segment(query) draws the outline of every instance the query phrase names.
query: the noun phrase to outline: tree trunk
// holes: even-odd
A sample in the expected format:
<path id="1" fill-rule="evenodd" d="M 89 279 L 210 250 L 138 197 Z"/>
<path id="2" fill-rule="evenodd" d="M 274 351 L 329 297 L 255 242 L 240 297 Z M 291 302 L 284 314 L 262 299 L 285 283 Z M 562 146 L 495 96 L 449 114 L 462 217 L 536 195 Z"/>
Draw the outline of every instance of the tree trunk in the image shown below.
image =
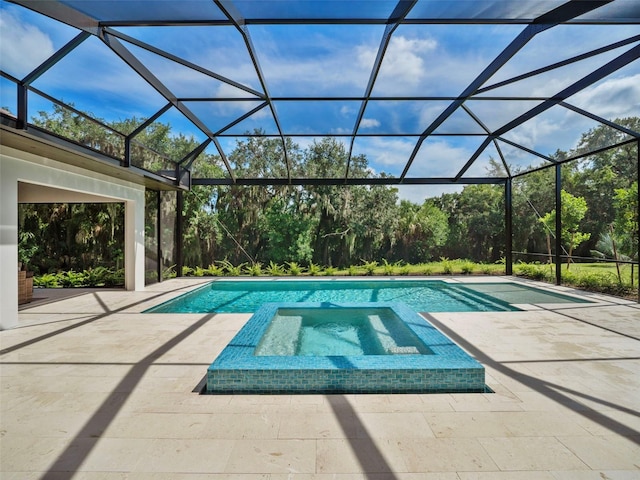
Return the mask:
<path id="1" fill-rule="evenodd" d="M 618 262 L 619 258 L 618 257 L 617 248 L 615 240 L 613 236 L 613 227 L 614 226 L 610 225 L 610 231 L 611 235 L 612 247 L 616 264 L 617 273 L 618 277 L 619 283 L 622 284 L 621 272 L 620 271 L 620 266 Z M 633 280 L 633 271 L 632 273 L 632 282 Z"/>

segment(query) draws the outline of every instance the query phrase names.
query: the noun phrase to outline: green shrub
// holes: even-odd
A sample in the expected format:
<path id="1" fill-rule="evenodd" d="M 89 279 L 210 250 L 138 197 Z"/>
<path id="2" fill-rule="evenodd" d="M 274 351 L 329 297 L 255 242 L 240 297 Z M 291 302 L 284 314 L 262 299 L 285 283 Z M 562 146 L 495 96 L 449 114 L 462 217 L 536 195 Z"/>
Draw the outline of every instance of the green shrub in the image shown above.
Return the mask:
<path id="1" fill-rule="evenodd" d="M 67 288 L 76 287 L 80 287 L 85 286 L 85 278 L 84 273 L 80 272 L 75 272 L 76 271 L 72 270 L 67 271 L 58 273 L 58 283 L 63 287 Z"/>
<path id="2" fill-rule="evenodd" d="M 579 276 L 570 271 L 566 271 L 562 273 L 562 277 L 563 283 L 565 283 L 569 285 L 577 285 L 577 284 L 579 280 Z"/>
<path id="3" fill-rule="evenodd" d="M 576 275 L 573 279 L 567 279 L 566 272 L 563 272 L 563 282 L 572 280 L 571 284 L 583 289 L 618 296 L 628 296 L 632 294 L 633 290 L 630 284 L 629 285 L 619 282 L 617 276 L 611 272 L 593 273 L 585 273 L 580 275 Z"/>
<path id="4" fill-rule="evenodd" d="M 333 276 L 336 274 L 337 270 L 335 267 L 327 267 L 326 269 L 325 267 L 324 275 L 327 276 Z"/>
<path id="5" fill-rule="evenodd" d="M 204 268 L 197 266 L 193 271 L 193 276 L 200 277 L 202 277 L 208 274 L 208 270 Z"/>
<path id="6" fill-rule="evenodd" d="M 382 265 L 384 275 L 390 276 L 394 275 L 395 270 L 395 266 L 394 264 L 390 264 L 386 259 L 383 259 L 383 267 Z"/>
<path id="7" fill-rule="evenodd" d="M 358 271 L 356 266 L 354 265 L 350 265 L 348 268 L 348 275 L 351 276 L 356 276 L 358 275 Z"/>
<path id="8" fill-rule="evenodd" d="M 34 276 L 34 286 L 46 288 L 55 288 L 60 286 L 58 283 L 58 278 L 56 274 L 47 273 L 39 276 Z"/>
<path id="9" fill-rule="evenodd" d="M 34 276 L 34 286 L 46 288 L 55 288 L 62 287 L 66 288 L 87 287 L 107 287 L 120 286 L 124 284 L 124 268 L 114 271 L 108 268 L 102 266 L 78 272 L 71 271 L 62 271 L 55 274 L 46 274 Z"/>
<path id="10" fill-rule="evenodd" d="M 182 269 L 182 275 L 185 276 L 194 276 L 194 269 L 191 268 L 187 266 L 183 266 Z"/>
<path id="11" fill-rule="evenodd" d="M 551 271 L 548 266 L 539 264 L 521 263 L 515 266 L 514 271 L 517 275 L 532 279 L 541 281 L 551 277 Z"/>
<path id="12" fill-rule="evenodd" d="M 596 273 L 589 273 L 581 275 L 576 281 L 575 285 L 581 288 L 589 290 L 596 290 L 602 287 L 605 282 L 603 281 L 604 279 L 603 275 Z M 566 280 L 566 276 L 567 275 L 563 274 L 563 280 Z"/>
<path id="13" fill-rule="evenodd" d="M 366 275 L 373 275 L 378 265 L 378 262 L 374 261 L 363 261 L 363 265 L 365 272 Z"/>
<path id="14" fill-rule="evenodd" d="M 245 263 L 242 263 L 236 266 L 226 259 L 218 262 L 221 266 L 225 275 L 232 276 L 240 276 L 245 265 Z"/>
<path id="15" fill-rule="evenodd" d="M 284 267 L 278 264 L 271 260 L 268 267 L 266 267 L 266 271 L 269 275 L 274 276 L 280 276 L 285 274 L 285 270 Z"/>
<path id="16" fill-rule="evenodd" d="M 288 273 L 293 276 L 297 276 L 302 274 L 304 272 L 304 268 L 294 261 L 290 262 L 287 262 L 288 269 Z"/>
<path id="17" fill-rule="evenodd" d="M 475 268 L 475 264 L 471 261 L 465 260 L 466 261 L 462 261 L 460 267 L 463 274 L 471 274 L 474 272 Z"/>
<path id="18" fill-rule="evenodd" d="M 224 272 L 222 268 L 213 264 L 211 264 L 206 270 L 206 275 L 211 276 L 221 276 L 225 273 Z"/>
<path id="19" fill-rule="evenodd" d="M 260 276 L 262 273 L 262 265 L 260 262 L 256 262 L 252 264 L 245 267 L 245 272 L 252 276 Z"/>
<path id="20" fill-rule="evenodd" d="M 421 273 L 424 275 L 431 275 L 433 272 L 433 266 L 429 264 L 424 264 L 424 265 L 421 270 Z"/>
<path id="21" fill-rule="evenodd" d="M 175 270 L 176 265 L 171 265 L 171 266 L 164 268 L 162 272 L 162 278 L 165 279 L 174 278 L 177 276 Z"/>
<path id="22" fill-rule="evenodd" d="M 490 275 L 493 274 L 496 270 L 496 266 L 495 268 L 492 264 L 480 264 L 480 272 L 486 275 Z"/>
<path id="23" fill-rule="evenodd" d="M 105 286 L 109 287 L 118 286 L 124 286 L 125 272 L 124 268 L 113 271 L 109 270 L 109 271 L 106 275 L 105 282 Z"/>
<path id="24" fill-rule="evenodd" d="M 322 271 L 322 267 L 312 262 L 310 262 L 308 267 L 307 270 L 309 274 L 309 275 L 314 276 L 320 275 Z"/>
<path id="25" fill-rule="evenodd" d="M 409 275 L 411 268 L 409 264 L 404 264 L 406 265 L 402 265 L 400 269 L 400 275 L 405 276 Z"/>
<path id="26" fill-rule="evenodd" d="M 83 285 L 90 287 L 98 287 L 105 286 L 108 282 L 109 276 L 113 274 L 112 271 L 105 267 L 100 266 L 98 267 L 86 270 L 83 273 Z"/>
<path id="27" fill-rule="evenodd" d="M 446 258 L 441 258 L 441 265 L 443 273 L 444 274 L 449 275 L 453 274 L 453 268 L 454 270 L 453 262 L 450 260 Z"/>

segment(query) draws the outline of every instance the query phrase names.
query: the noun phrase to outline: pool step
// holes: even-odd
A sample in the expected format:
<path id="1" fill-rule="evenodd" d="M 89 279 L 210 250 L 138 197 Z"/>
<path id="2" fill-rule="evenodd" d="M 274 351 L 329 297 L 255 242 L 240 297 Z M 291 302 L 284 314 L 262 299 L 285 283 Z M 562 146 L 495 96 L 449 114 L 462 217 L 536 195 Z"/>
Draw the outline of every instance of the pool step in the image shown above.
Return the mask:
<path id="1" fill-rule="evenodd" d="M 417 347 L 413 346 L 402 346 L 398 344 L 385 325 L 383 319 L 378 315 L 368 315 L 369 321 L 384 351 L 391 354 L 418 354 L 420 353 Z"/>
<path id="2" fill-rule="evenodd" d="M 504 304 L 491 300 L 489 296 L 481 292 L 470 291 L 465 287 L 452 284 L 448 284 L 448 292 L 449 296 L 460 302 L 471 306 L 479 304 L 489 307 L 491 311 L 508 311 Z"/>
<path id="3" fill-rule="evenodd" d="M 262 351 L 267 352 L 271 355 L 275 355 L 292 356 L 297 354 L 299 339 L 303 318 L 302 316 L 285 316 L 281 317 L 277 316 L 272 321 L 269 330 L 271 335 L 265 335 L 266 341 L 256 348 L 256 355 L 263 355 Z"/>

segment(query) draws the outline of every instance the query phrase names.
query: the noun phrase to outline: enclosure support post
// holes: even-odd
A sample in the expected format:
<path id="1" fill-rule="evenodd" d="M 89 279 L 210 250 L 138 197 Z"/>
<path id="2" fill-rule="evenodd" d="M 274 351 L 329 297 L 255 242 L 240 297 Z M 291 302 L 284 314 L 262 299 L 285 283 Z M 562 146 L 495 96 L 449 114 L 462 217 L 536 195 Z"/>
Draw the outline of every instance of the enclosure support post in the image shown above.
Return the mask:
<path id="1" fill-rule="evenodd" d="M 28 92 L 26 86 L 23 84 L 17 84 L 17 118 L 16 127 L 19 129 L 27 129 L 27 123 L 28 109 L 27 105 L 28 99 Z"/>
<path id="2" fill-rule="evenodd" d="M 129 136 L 125 138 L 124 145 L 124 157 L 121 163 L 121 166 L 126 167 L 130 167 L 131 165 L 131 139 Z"/>
<path id="3" fill-rule="evenodd" d="M 555 232 L 555 258 L 556 280 L 556 285 L 561 285 L 562 277 L 561 271 L 562 261 L 561 255 L 562 249 L 562 217 L 561 213 L 562 209 L 561 192 L 562 187 L 561 174 L 561 164 L 557 163 L 555 169 L 556 173 L 555 186 L 555 209 L 556 213 Z"/>
<path id="4" fill-rule="evenodd" d="M 182 191 L 178 190 L 176 193 L 176 230 L 175 234 L 176 252 L 176 271 L 177 277 L 182 277 L 183 273 L 183 220 L 184 222 L 183 213 L 184 199 Z"/>
<path id="5" fill-rule="evenodd" d="M 512 253 L 513 249 L 512 242 L 512 179 L 508 177 L 505 186 L 505 271 L 506 275 L 513 275 L 513 258 Z"/>
<path id="6" fill-rule="evenodd" d="M 156 236 L 157 240 L 157 276 L 158 282 L 162 282 L 163 259 L 162 256 L 162 239 L 161 235 L 162 231 L 162 220 L 161 211 L 162 213 L 161 202 L 162 200 L 161 191 L 156 191 L 157 199 L 157 207 L 156 216 L 157 220 L 156 224 L 157 228 Z"/>

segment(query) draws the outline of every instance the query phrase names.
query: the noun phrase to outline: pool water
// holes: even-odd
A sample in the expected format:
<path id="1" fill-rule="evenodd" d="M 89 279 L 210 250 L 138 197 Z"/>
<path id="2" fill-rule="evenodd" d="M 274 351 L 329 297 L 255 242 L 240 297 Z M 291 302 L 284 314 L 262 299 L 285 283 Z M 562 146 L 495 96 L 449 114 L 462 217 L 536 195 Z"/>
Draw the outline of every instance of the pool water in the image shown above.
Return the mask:
<path id="1" fill-rule="evenodd" d="M 519 310 L 509 304 L 517 302 L 509 302 L 463 285 L 434 280 L 299 280 L 246 280 L 242 281 L 224 280 L 214 281 L 200 288 L 145 311 L 151 313 L 253 313 L 264 303 L 321 302 L 327 303 L 402 302 L 416 311 L 447 312 L 512 311 Z"/>
<path id="2" fill-rule="evenodd" d="M 264 303 L 252 316 L 207 369 L 207 394 L 408 393 L 487 392 L 484 367 L 420 315 L 401 303 L 332 304 L 331 303 Z M 273 321 L 278 318 L 300 325 L 289 330 L 285 324 L 273 329 Z M 306 327 L 312 332 L 307 340 L 300 340 Z M 367 332 L 363 337 L 357 331 L 362 325 Z M 271 330 L 273 339 L 264 340 Z M 337 326 L 344 321 L 352 325 Z M 261 354 L 257 351 L 266 348 Z"/>
<path id="3" fill-rule="evenodd" d="M 413 354 L 428 354 L 432 353 L 390 308 L 344 308 L 336 309 L 308 308 L 296 308 L 294 309 L 278 309 L 255 351 L 255 355 L 272 356 L 337 356 Z"/>

